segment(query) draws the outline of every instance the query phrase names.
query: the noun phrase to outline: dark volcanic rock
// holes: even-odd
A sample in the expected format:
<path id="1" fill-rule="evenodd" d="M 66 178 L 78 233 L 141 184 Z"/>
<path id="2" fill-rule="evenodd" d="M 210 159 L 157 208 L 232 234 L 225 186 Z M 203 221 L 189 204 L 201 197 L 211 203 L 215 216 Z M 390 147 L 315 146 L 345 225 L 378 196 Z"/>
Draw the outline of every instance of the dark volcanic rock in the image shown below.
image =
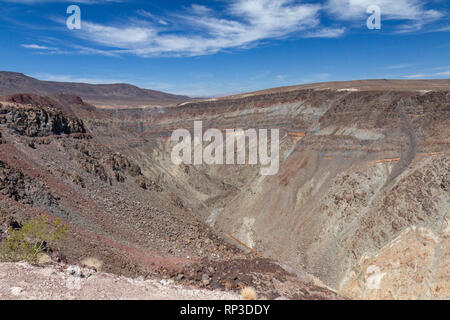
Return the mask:
<path id="1" fill-rule="evenodd" d="M 33 179 L 20 171 L 20 170 L 10 167 L 7 163 L 0 161 L 0 194 L 5 195 L 16 201 L 32 205 L 35 202 L 50 206 L 56 202 L 56 198 L 41 185 Z"/>
<path id="2" fill-rule="evenodd" d="M 131 162 L 129 159 L 125 157 L 118 153 L 113 154 L 109 156 L 109 157 L 106 162 L 112 169 L 114 171 L 118 173 L 125 173 L 131 175 L 132 177 L 136 177 L 142 175 L 140 167 Z"/>
<path id="3" fill-rule="evenodd" d="M 32 137 L 39 137 L 53 135 L 80 133 L 86 133 L 82 120 L 66 116 L 62 112 L 44 107 L 13 106 L 3 105 L 0 110 L 0 124 L 5 124 L 8 128 L 12 129 L 21 135 Z"/>

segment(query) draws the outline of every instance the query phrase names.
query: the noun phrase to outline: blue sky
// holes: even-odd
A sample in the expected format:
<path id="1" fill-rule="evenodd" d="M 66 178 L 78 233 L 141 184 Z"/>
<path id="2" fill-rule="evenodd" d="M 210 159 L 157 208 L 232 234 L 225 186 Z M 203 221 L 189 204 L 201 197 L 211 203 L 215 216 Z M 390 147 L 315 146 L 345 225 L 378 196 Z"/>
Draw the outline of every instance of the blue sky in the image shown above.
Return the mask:
<path id="1" fill-rule="evenodd" d="M 215 96 L 295 84 L 327 81 L 383 78 L 410 79 L 437 78 L 450 78 L 450 0 L 329 0 L 319 1 L 281 0 L 135 1 L 119 0 L 85 0 L 76 2 L 60 0 L 0 0 L 0 70 L 16 71 L 45 80 L 108 83 L 126 82 L 147 88 L 194 96 Z M 68 5 L 77 4 L 81 10 L 81 30 L 69 30 L 66 25 Z M 381 10 L 381 30 L 368 30 L 366 22 L 370 15 L 366 11 L 370 5 L 377 5 Z"/>

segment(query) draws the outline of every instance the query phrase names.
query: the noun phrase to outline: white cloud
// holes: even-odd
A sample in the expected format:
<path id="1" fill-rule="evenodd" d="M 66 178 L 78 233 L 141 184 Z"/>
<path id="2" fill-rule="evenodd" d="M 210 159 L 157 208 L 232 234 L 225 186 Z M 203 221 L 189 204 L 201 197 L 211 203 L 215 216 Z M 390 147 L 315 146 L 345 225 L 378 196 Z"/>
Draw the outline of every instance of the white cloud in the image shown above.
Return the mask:
<path id="1" fill-rule="evenodd" d="M 43 46 L 35 44 L 22 44 L 21 46 L 25 48 L 40 50 L 52 50 L 55 48 L 46 47 L 48 46 Z"/>
<path id="2" fill-rule="evenodd" d="M 118 57 L 119 55 L 111 51 L 104 50 L 92 48 L 76 45 L 71 45 L 71 50 L 63 50 L 59 48 L 53 47 L 49 47 L 41 45 L 35 44 L 22 44 L 21 47 L 34 50 L 40 54 L 66 54 L 75 53 L 83 55 L 102 55 L 107 56 Z"/>
<path id="3" fill-rule="evenodd" d="M 82 20 L 82 29 L 70 34 L 88 42 L 91 49 L 85 43 L 82 50 L 74 51 L 75 53 L 117 56 L 131 54 L 142 57 L 165 56 L 195 56 L 211 54 L 230 49 L 253 47 L 266 40 L 282 39 L 288 37 L 319 38 L 338 38 L 345 34 L 352 26 L 353 22 L 358 21 L 363 24 L 368 16 L 366 10 L 371 4 L 380 6 L 383 20 L 399 20 L 403 23 L 395 27 L 394 33 L 406 33 L 421 30 L 424 25 L 443 17 L 439 11 L 427 9 L 425 0 L 324 0 L 325 4 L 313 3 L 297 0 L 231 0 L 226 3 L 221 11 L 202 5 L 192 4 L 180 13 L 173 12 L 167 16 L 161 17 L 144 10 L 137 10 L 137 17 L 117 23 L 102 24 L 92 21 Z M 351 22 L 345 26 L 322 25 L 319 14 L 326 13 L 340 21 Z M 108 1 L 83 0 L 92 3 L 110 2 Z M 65 24 L 65 19 L 60 19 L 58 23 Z"/>
<path id="4" fill-rule="evenodd" d="M 339 37 L 345 33 L 346 29 L 347 28 L 341 27 L 343 28 L 323 28 L 306 34 L 305 37 L 314 38 L 335 38 Z"/>
<path id="5" fill-rule="evenodd" d="M 409 79 L 413 79 L 426 78 L 430 76 L 431 75 L 419 74 L 414 74 L 416 75 L 411 75 L 403 76 L 403 78 Z"/>
<path id="6" fill-rule="evenodd" d="M 263 71 L 250 77 L 250 80 L 253 81 L 254 81 L 266 78 L 272 73 L 270 70 L 266 70 L 264 71 Z"/>
<path id="7" fill-rule="evenodd" d="M 112 47 L 121 48 L 127 48 L 150 42 L 157 34 L 156 30 L 150 28 L 135 26 L 129 26 L 124 28 L 108 26 L 87 22 L 83 22 L 82 27 L 84 31 L 79 33 L 79 35 L 84 38 L 92 40 L 100 44 Z"/>
<path id="8" fill-rule="evenodd" d="M 435 77 L 441 77 L 450 76 L 450 69 L 445 71 L 432 73 L 426 74 L 421 74 L 409 75 L 403 76 L 403 78 L 412 79 L 430 78 Z"/>
<path id="9" fill-rule="evenodd" d="M 195 14 L 202 15 L 209 14 L 213 12 L 210 8 L 207 7 L 202 5 L 192 4 L 191 7 L 192 12 Z"/>
<path id="10" fill-rule="evenodd" d="M 279 83 L 286 83 L 287 75 L 281 74 L 275 76 L 275 80 Z"/>
<path id="11" fill-rule="evenodd" d="M 415 66 L 415 64 L 400 64 L 396 65 L 393 65 L 385 67 L 385 69 L 392 70 L 400 69 L 404 69 L 409 68 Z"/>
<path id="12" fill-rule="evenodd" d="M 138 10 L 137 13 L 143 17 L 152 19 L 152 20 L 157 22 L 162 25 L 167 26 L 169 23 L 163 19 L 157 17 L 153 14 L 152 13 L 145 10 Z"/>
<path id="13" fill-rule="evenodd" d="M 100 55 L 112 57 L 119 57 L 119 55 L 118 54 L 111 51 L 98 49 L 82 46 L 76 45 L 72 45 L 72 53 L 77 53 L 83 55 Z"/>
<path id="14" fill-rule="evenodd" d="M 21 47 L 33 50 L 38 54 L 66 54 L 68 53 L 58 48 L 45 46 L 36 44 L 21 44 Z"/>
<path id="15" fill-rule="evenodd" d="M 137 20 L 131 20 L 122 25 L 104 25 L 92 22 L 83 21 L 82 30 L 76 33 L 77 36 L 103 46 L 110 47 L 115 54 L 129 53 L 144 57 L 165 55 L 176 56 L 192 56 L 209 54 L 218 52 L 224 49 L 249 47 L 267 39 L 277 39 L 296 34 L 302 31 L 312 32 L 318 29 L 316 37 L 336 37 L 342 35 L 343 30 L 324 29 L 325 32 L 320 30 L 319 12 L 322 5 L 299 3 L 293 0 L 233 0 L 229 4 L 225 12 L 219 13 L 207 7 L 193 4 L 185 13 L 174 16 L 180 29 L 167 29 L 171 17 L 161 19 L 148 12 L 140 11 L 140 16 L 152 17 L 152 22 Z M 154 22 L 159 20 L 164 21 L 163 26 Z"/>
<path id="16" fill-rule="evenodd" d="M 32 75 L 31 76 L 38 79 L 46 81 L 67 82 L 83 83 L 96 84 L 112 84 L 123 83 L 128 82 L 121 79 L 111 79 L 99 77 L 97 78 L 90 78 L 76 77 L 69 75 L 57 75 L 45 73 L 41 73 Z"/>
<path id="17" fill-rule="evenodd" d="M 450 26 L 446 26 L 444 27 L 443 27 L 433 30 L 433 32 L 446 32 L 450 31 Z"/>

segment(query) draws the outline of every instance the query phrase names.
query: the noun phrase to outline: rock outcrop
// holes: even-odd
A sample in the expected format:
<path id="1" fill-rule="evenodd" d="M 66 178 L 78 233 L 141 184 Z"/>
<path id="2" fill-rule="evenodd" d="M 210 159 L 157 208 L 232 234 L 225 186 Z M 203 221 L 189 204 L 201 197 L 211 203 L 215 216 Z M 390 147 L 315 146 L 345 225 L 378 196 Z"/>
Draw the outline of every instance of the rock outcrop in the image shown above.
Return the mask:
<path id="1" fill-rule="evenodd" d="M 51 206 L 57 203 L 57 199 L 40 183 L 25 174 L 19 170 L 11 167 L 6 163 L 0 160 L 0 194 L 8 197 L 16 201 L 31 205 L 39 203 L 40 205 Z"/>
<path id="2" fill-rule="evenodd" d="M 31 137 L 42 137 L 52 135 L 56 135 L 78 133 L 86 133 L 82 120 L 66 116 L 60 111 L 44 107 L 26 106 L 4 103 L 0 108 L 0 124 L 5 124 L 8 128 L 12 129 L 19 134 Z"/>

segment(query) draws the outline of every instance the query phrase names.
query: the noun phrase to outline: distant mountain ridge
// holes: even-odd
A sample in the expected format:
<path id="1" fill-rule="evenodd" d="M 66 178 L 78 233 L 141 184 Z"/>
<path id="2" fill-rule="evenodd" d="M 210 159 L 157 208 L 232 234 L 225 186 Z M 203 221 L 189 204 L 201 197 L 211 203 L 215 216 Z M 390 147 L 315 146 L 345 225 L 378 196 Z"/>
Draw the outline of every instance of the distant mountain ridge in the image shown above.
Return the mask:
<path id="1" fill-rule="evenodd" d="M 0 71 L 0 95 L 9 95 L 19 93 L 28 93 L 41 95 L 64 94 L 68 94 L 75 95 L 92 104 L 103 107 L 127 107 L 164 105 L 163 106 L 189 101 L 191 98 L 179 95 L 175 95 L 148 89 L 144 89 L 128 84 L 123 83 L 113 84 L 95 84 L 47 81 L 39 80 L 20 73 L 4 71 Z"/>

